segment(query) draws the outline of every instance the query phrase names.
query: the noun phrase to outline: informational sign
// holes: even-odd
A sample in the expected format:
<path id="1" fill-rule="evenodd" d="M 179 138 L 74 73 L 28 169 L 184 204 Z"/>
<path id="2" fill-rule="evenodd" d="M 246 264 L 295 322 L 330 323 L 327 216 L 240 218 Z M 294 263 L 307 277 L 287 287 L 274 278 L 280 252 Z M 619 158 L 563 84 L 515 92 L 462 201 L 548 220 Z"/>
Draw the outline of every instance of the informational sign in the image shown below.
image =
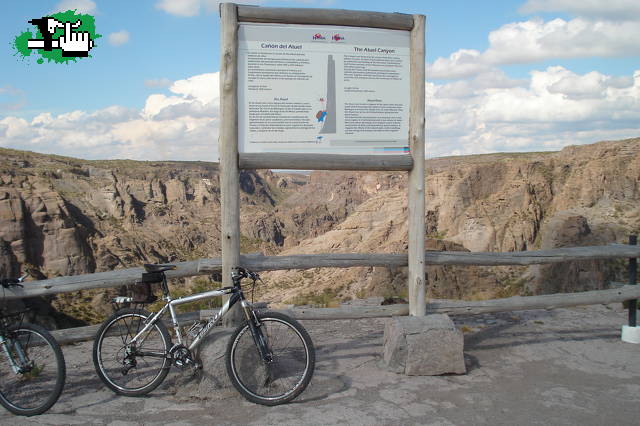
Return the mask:
<path id="1" fill-rule="evenodd" d="M 408 152 L 409 76 L 410 34 L 405 31 L 350 27 L 240 23 L 238 38 L 238 95 L 239 151 L 247 153 L 268 152 L 351 154 L 399 154 Z"/>

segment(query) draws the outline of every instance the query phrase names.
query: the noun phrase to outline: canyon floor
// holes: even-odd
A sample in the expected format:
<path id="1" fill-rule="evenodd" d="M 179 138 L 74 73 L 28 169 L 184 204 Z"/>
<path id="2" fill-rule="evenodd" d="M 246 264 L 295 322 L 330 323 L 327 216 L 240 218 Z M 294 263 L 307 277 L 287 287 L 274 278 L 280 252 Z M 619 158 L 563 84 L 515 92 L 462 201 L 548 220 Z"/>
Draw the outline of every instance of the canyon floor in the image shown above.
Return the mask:
<path id="1" fill-rule="evenodd" d="M 181 375 L 173 369 L 165 383 L 147 398 L 129 398 L 116 396 L 102 386 L 95 374 L 91 360 L 91 341 L 64 347 L 68 373 L 65 390 L 59 401 L 48 413 L 34 418 L 16 418 L 4 410 L 0 411 L 0 425 L 70 424 L 126 425 L 131 424 L 196 425 L 204 424 L 309 425 L 351 424 L 356 425 L 468 425 L 502 425 L 637 424 L 638 405 L 640 401 L 640 365 L 637 345 L 620 342 L 620 328 L 628 318 L 620 303 L 568 309 L 542 310 L 454 317 L 456 324 L 464 331 L 467 374 L 432 377 L 412 377 L 386 372 L 379 365 L 385 319 L 349 321 L 303 321 L 315 342 L 317 353 L 317 367 L 311 386 L 293 403 L 271 408 L 251 404 L 235 393 L 228 392 L 224 398 L 215 397 L 209 400 L 186 400 L 174 391 L 174 385 Z"/>

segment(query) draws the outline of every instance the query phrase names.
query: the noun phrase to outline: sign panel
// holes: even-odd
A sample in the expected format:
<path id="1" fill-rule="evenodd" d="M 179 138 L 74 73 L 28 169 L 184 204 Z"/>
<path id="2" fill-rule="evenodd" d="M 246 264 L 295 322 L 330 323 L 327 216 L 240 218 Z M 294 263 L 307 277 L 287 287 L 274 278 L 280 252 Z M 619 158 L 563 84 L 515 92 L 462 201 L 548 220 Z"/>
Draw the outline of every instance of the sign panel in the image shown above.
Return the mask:
<path id="1" fill-rule="evenodd" d="M 408 152 L 409 76 L 410 32 L 403 31 L 350 27 L 240 23 L 238 37 L 238 88 L 239 152 L 272 152 L 351 154 L 398 154 Z"/>

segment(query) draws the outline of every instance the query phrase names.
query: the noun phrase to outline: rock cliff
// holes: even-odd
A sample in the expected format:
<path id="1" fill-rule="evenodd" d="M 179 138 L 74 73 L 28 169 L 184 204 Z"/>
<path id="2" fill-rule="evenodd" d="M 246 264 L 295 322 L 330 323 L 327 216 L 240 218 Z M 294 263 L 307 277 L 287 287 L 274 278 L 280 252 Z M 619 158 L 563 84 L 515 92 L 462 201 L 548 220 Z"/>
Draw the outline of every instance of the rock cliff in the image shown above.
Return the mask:
<path id="1" fill-rule="evenodd" d="M 29 267 L 38 278 L 94 272 L 142 264 L 218 256 L 220 198 L 217 164 L 196 162 L 90 161 L 0 149 L 0 267 L 2 275 L 15 275 Z M 628 233 L 640 232 L 640 138 L 567 148 L 557 153 L 496 154 L 427 160 L 426 197 L 427 248 L 435 250 L 514 251 L 626 241 Z M 405 252 L 407 241 L 406 173 L 361 172 L 313 172 L 309 175 L 246 171 L 241 173 L 241 246 L 244 253 L 286 254 L 334 252 Z M 525 267 L 428 267 L 429 294 L 439 297 L 483 298 L 510 295 L 601 288 L 622 267 L 620 262 L 578 262 L 549 266 Z M 366 296 L 405 297 L 404 271 L 385 268 L 355 268 L 346 270 L 321 270 L 269 273 L 261 297 L 277 302 L 330 304 L 346 299 Z M 96 295 L 61 296 L 57 299 L 82 298 L 94 307 Z"/>
<path id="2" fill-rule="evenodd" d="M 208 163 L 109 161 L 89 161 L 10 150 L 0 148 L 0 276 L 15 276 L 29 269 L 35 279 L 89 273 L 139 265 L 145 262 L 160 262 L 187 260 L 220 255 L 219 232 L 220 196 L 217 165 Z M 258 218 L 268 216 L 279 198 L 284 198 L 299 185 L 306 184 L 305 177 L 274 176 L 271 172 L 242 172 L 241 179 L 243 214 L 243 248 L 249 251 L 273 252 L 282 239 Z M 56 300 L 60 308 L 89 321 L 99 319 L 110 307 L 97 291 L 82 295 L 61 295 Z"/>
<path id="3" fill-rule="evenodd" d="M 427 160 L 426 201 L 427 247 L 438 250 L 514 251 L 626 242 L 628 234 L 640 232 L 640 138 L 614 142 L 603 142 L 587 146 L 569 147 L 557 153 L 497 154 Z M 429 293 L 435 297 L 481 298 L 602 288 L 621 270 L 622 262 L 591 261 L 532 267 L 427 267 Z M 367 192 L 367 196 L 345 220 L 320 235 L 302 240 L 296 247 L 286 249 L 282 254 L 336 252 L 405 252 L 407 240 L 405 176 L 381 173 L 355 174 L 354 187 Z M 350 270 L 305 271 L 295 274 L 275 272 L 270 275 L 274 288 L 266 291 L 264 297 L 275 301 L 283 291 L 287 300 L 296 302 L 337 300 L 364 295 L 391 296 L 405 293 L 403 271 L 390 271 L 385 268 L 355 268 Z"/>

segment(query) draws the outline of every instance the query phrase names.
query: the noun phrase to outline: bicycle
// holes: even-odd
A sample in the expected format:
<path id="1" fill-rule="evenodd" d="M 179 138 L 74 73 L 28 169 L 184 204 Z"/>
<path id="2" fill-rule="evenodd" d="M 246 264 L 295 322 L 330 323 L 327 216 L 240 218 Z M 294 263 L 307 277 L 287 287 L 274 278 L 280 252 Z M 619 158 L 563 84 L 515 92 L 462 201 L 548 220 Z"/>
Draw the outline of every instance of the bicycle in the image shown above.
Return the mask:
<path id="1" fill-rule="evenodd" d="M 54 405 L 62 392 L 66 376 L 66 369 L 64 357 L 60 346 L 49 332 L 40 326 L 22 321 L 25 310 L 11 312 L 4 306 L 0 306 L 0 346 L 2 346 L 2 355 L 0 355 L 0 404 L 15 415 L 31 416 L 42 414 Z M 4 289 L 14 286 L 21 286 L 27 275 L 16 279 L 2 279 L 1 284 Z"/>
<path id="2" fill-rule="evenodd" d="M 260 275 L 242 268 L 235 268 L 231 274 L 233 285 L 172 300 L 164 271 L 175 269 L 175 265 L 164 265 L 144 264 L 146 272 L 142 274 L 142 280 L 135 285 L 143 290 L 133 297 L 120 297 L 113 300 L 117 303 L 148 303 L 154 299 L 150 291 L 151 284 L 158 283 L 161 287 L 165 304 L 158 312 L 152 314 L 142 309 L 127 307 L 118 310 L 103 323 L 96 336 L 93 349 L 93 360 L 98 375 L 104 384 L 117 394 L 128 396 L 143 396 L 154 390 L 164 381 L 172 365 L 181 368 L 191 367 L 200 368 L 200 363 L 193 357 L 193 352 L 216 324 L 236 303 L 240 303 L 244 316 L 244 322 L 231 335 L 225 354 L 226 367 L 230 380 L 239 393 L 251 402 L 271 406 L 282 404 L 291 401 L 303 392 L 311 380 L 315 366 L 315 350 L 309 334 L 296 320 L 278 312 L 259 312 L 245 298 L 241 285 L 242 278 L 252 278 L 254 288 Z M 176 307 L 183 304 L 215 297 L 229 295 L 228 299 L 217 313 L 205 322 L 195 322 L 186 333 L 194 339 L 187 345 L 183 337 L 176 316 Z M 161 318 L 169 310 L 177 342 L 172 344 L 168 331 Z"/>

